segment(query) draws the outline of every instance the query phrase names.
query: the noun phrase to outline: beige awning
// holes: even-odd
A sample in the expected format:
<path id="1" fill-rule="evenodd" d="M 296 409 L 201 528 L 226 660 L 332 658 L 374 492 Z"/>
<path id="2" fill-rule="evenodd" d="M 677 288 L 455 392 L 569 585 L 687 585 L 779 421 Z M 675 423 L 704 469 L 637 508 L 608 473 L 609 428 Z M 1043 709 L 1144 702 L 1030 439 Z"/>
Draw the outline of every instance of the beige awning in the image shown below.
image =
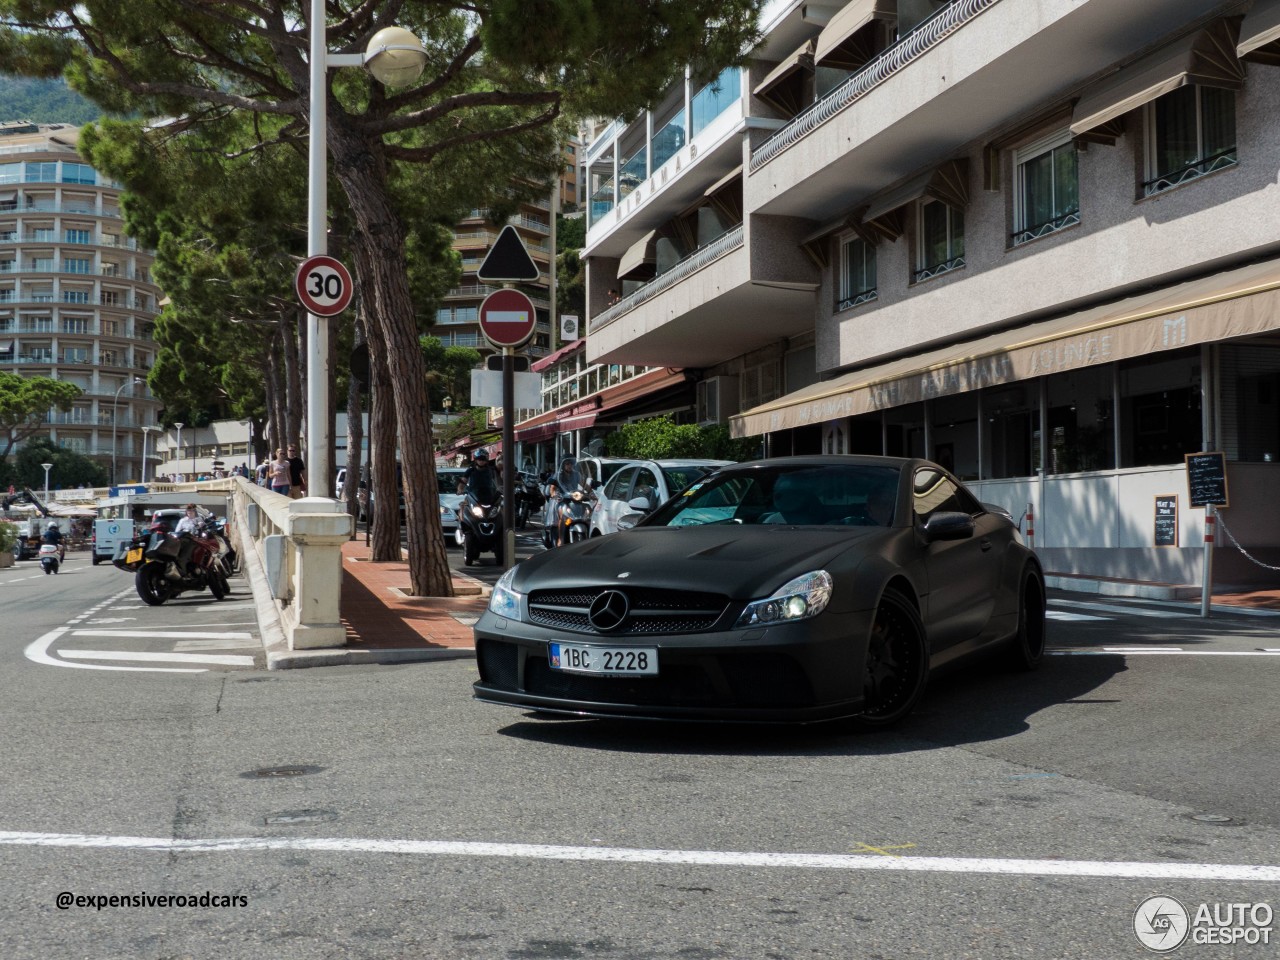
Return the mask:
<path id="1" fill-rule="evenodd" d="M 848 417 L 934 398 L 1189 346 L 1280 330 L 1280 260 L 1270 260 L 974 340 L 848 373 L 836 379 L 811 385 L 730 418 L 733 437 L 750 436 Z"/>
<path id="2" fill-rule="evenodd" d="M 773 100 L 776 89 L 778 87 L 802 69 L 813 69 L 813 55 L 817 39 L 810 39 L 770 71 L 766 77 L 752 90 L 755 96 Z M 787 103 L 792 98 L 787 97 Z"/>
<path id="3" fill-rule="evenodd" d="M 656 239 L 656 231 L 650 231 L 628 249 L 619 262 L 618 279 L 647 279 L 652 277 L 655 264 L 654 244 Z"/>
<path id="4" fill-rule="evenodd" d="M 1274 64 L 1280 63 L 1280 0 L 1255 0 L 1254 4 L 1243 20 L 1236 54 L 1242 59 L 1249 59 Z"/>
<path id="5" fill-rule="evenodd" d="M 1134 63 L 1087 89 L 1075 108 L 1070 129 L 1072 134 L 1079 135 L 1117 118 L 1185 85 L 1194 84 L 1238 90 L 1243 84 L 1244 72 L 1236 53 L 1238 20 L 1222 19 Z"/>
<path id="6" fill-rule="evenodd" d="M 927 197 L 938 200 L 958 209 L 963 209 L 969 201 L 967 157 L 949 161 L 932 170 L 872 198 L 866 211 L 862 216 L 862 222 L 870 224 L 883 219 L 911 202 Z"/>
<path id="7" fill-rule="evenodd" d="M 819 35 L 814 53 L 814 65 L 825 65 L 840 66 L 842 45 L 874 20 L 897 21 L 896 0 L 852 0 L 834 15 Z"/>

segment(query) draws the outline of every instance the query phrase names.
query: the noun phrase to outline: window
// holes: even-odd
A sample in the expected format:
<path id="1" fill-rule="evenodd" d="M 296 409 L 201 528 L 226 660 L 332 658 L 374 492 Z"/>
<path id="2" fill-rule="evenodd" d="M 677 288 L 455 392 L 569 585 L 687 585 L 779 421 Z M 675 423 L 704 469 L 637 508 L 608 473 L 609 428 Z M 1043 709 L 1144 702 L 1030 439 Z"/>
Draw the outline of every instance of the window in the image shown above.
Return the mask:
<path id="1" fill-rule="evenodd" d="M 90 322 L 89 318 L 78 317 L 73 318 L 63 318 L 61 322 L 61 332 L 71 334 L 78 333 L 83 334 L 89 332 Z"/>
<path id="2" fill-rule="evenodd" d="M 1069 131 L 1019 150 L 1014 153 L 1015 175 L 1014 217 L 1015 229 L 1011 239 L 1014 246 L 1080 222 L 1077 153 Z"/>
<path id="3" fill-rule="evenodd" d="M 607 499 L 623 501 L 629 500 L 635 473 L 633 469 L 619 471 L 605 486 L 604 495 Z"/>
<path id="4" fill-rule="evenodd" d="M 90 165 L 78 163 L 62 162 L 62 182 L 67 183 L 94 184 L 96 180 L 96 175 L 94 170 Z"/>
<path id="5" fill-rule="evenodd" d="M 773 400 L 781 395 L 780 364 L 775 360 L 744 370 L 740 382 L 740 408 L 745 410 Z"/>
<path id="6" fill-rule="evenodd" d="M 964 235 L 963 212 L 939 201 L 925 200 L 918 207 L 918 230 L 917 269 L 913 276 L 913 282 L 919 282 L 964 266 Z"/>
<path id="7" fill-rule="evenodd" d="M 92 265 L 89 258 L 64 258 L 63 263 L 63 272 L 79 274 L 90 274 Z"/>
<path id="8" fill-rule="evenodd" d="M 64 242 L 78 244 L 90 244 L 90 231 L 86 229 L 67 229 L 64 233 Z"/>
<path id="9" fill-rule="evenodd" d="M 838 310 L 842 310 L 876 299 L 876 248 L 858 236 L 841 242 L 841 266 Z"/>
<path id="10" fill-rule="evenodd" d="M 79 290 L 64 290 L 62 293 L 62 302 L 68 303 L 87 304 L 91 302 L 91 296 L 89 291 Z"/>
<path id="11" fill-rule="evenodd" d="M 63 363 L 87 363 L 89 359 L 89 352 L 87 347 L 66 347 L 63 351 Z"/>
<path id="12" fill-rule="evenodd" d="M 51 242 L 55 239 L 54 230 L 51 228 L 34 228 L 31 232 L 31 239 L 36 242 Z"/>
<path id="13" fill-rule="evenodd" d="M 1143 196 L 1150 196 L 1236 163 L 1235 92 L 1230 90 L 1190 85 L 1159 98 L 1147 108 L 1146 180 L 1143 184 Z"/>
<path id="14" fill-rule="evenodd" d="M 25 174 L 24 178 L 26 182 L 57 182 L 57 162 L 26 162 L 25 167 Z"/>
<path id="15" fill-rule="evenodd" d="M 957 512 L 973 515 L 983 512 L 981 506 L 968 494 L 944 474 L 934 468 L 922 468 L 917 470 L 913 482 L 913 511 L 918 522 L 926 522 L 935 512 Z"/>

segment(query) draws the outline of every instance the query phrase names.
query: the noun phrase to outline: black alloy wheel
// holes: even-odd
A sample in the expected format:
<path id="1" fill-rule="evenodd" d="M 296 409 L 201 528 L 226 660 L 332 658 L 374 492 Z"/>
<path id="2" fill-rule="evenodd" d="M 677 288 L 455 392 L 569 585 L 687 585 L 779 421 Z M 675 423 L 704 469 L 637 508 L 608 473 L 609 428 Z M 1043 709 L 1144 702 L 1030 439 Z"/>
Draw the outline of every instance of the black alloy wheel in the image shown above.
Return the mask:
<path id="1" fill-rule="evenodd" d="M 148 605 L 161 605 L 170 597 L 170 588 L 164 574 L 164 565 L 159 563 L 146 563 L 135 573 L 135 588 L 140 598 Z"/>
<path id="2" fill-rule="evenodd" d="M 1029 671 L 1037 669 L 1043 660 L 1046 638 L 1046 600 L 1043 582 L 1038 572 L 1030 565 L 1022 574 L 1017 632 L 1005 649 L 1005 663 L 1014 670 Z"/>
<path id="3" fill-rule="evenodd" d="M 882 598 L 874 619 L 869 638 L 864 675 L 864 711 L 854 719 L 854 727 L 864 730 L 878 730 L 894 725 L 910 713 L 922 695 L 928 680 L 928 651 L 924 627 L 914 606 L 898 592 L 887 591 Z"/>

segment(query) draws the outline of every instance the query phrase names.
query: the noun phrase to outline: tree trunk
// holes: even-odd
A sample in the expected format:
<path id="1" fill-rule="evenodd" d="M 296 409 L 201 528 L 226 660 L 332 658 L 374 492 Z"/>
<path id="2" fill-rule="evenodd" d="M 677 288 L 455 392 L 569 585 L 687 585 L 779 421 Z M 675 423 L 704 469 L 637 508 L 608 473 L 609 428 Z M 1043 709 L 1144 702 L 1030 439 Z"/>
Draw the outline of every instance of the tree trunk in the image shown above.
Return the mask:
<path id="1" fill-rule="evenodd" d="M 305 352 L 302 325 L 299 321 L 299 311 L 290 309 L 285 313 L 282 324 L 282 335 L 286 375 L 285 420 L 283 424 L 285 431 L 278 444 L 286 448 L 292 444 L 304 449 L 300 439 L 304 410 L 303 390 L 304 380 L 301 358 Z"/>
<path id="2" fill-rule="evenodd" d="M 363 439 L 364 435 L 361 396 L 361 387 L 368 387 L 352 375 L 348 377 L 348 391 L 346 407 L 348 428 L 347 433 L 347 450 L 346 477 L 343 492 L 347 513 L 358 518 L 358 505 L 357 498 L 359 483 L 363 470 Z M 355 324 L 354 346 L 358 347 L 366 342 L 364 331 L 365 323 L 362 311 Z"/>
<path id="3" fill-rule="evenodd" d="M 267 365 L 265 369 L 267 393 L 268 439 L 267 449 L 268 459 L 274 459 L 275 450 L 284 444 L 285 428 L 285 399 L 283 349 L 284 330 L 282 325 L 270 342 Z"/>
<path id="4" fill-rule="evenodd" d="M 453 596 L 452 583 L 439 517 L 439 497 L 434 462 L 430 410 L 414 308 L 404 270 L 391 268 L 404 257 L 404 229 L 386 191 L 387 164 L 378 146 L 345 127 L 339 117 L 330 119 L 329 144 L 334 160 L 334 171 L 345 192 L 355 221 L 360 250 L 357 265 L 361 294 L 369 306 L 371 352 L 381 344 L 390 375 L 398 425 L 407 521 L 411 594 L 418 596 Z M 373 328 L 382 334 L 376 339 Z"/>
<path id="5" fill-rule="evenodd" d="M 371 487 L 374 492 L 375 510 L 372 514 L 372 560 L 401 560 L 401 546 L 399 503 L 399 491 L 397 485 L 397 434 L 395 408 L 390 376 L 380 333 L 375 326 L 371 325 L 370 351 L 371 355 L 372 395 L 370 430 L 371 438 Z"/>

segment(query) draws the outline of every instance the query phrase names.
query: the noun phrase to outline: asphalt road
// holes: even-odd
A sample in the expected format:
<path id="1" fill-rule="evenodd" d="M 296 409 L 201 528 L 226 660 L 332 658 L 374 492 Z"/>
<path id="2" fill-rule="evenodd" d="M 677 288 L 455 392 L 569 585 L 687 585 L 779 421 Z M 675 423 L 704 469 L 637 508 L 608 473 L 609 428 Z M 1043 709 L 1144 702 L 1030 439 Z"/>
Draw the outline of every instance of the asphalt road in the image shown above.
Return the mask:
<path id="1" fill-rule="evenodd" d="M 201 664 L 202 673 L 136 672 L 162 661 L 77 660 L 122 670 L 64 668 L 30 657 L 32 644 L 61 629 L 46 649 L 55 661 L 69 647 L 165 653 L 197 639 L 75 635 L 121 617 L 133 633 L 240 633 L 242 593 L 131 611 L 125 575 L 73 561 L 58 578 L 39 578 L 33 563 L 0 572 L 0 772 L 0 957 L 9 958 L 579 958 L 701 960 L 752 958 L 1103 958 L 1152 956 L 1134 935 L 1134 912 L 1151 895 L 1174 896 L 1194 914 L 1199 904 L 1280 903 L 1280 723 L 1274 705 L 1280 666 L 1280 618 L 1242 615 L 1200 621 L 1194 608 L 1055 595 L 1047 665 L 1029 678 L 979 666 L 938 679 L 906 725 L 888 735 L 858 736 L 835 731 L 543 720 L 470 700 L 470 661 L 271 672 L 242 664 Z M 1188 942 L 1173 957 L 1276 956 L 1278 947 Z M 110 899 L 59 909 L 58 894 Z M 163 897 L 193 897 L 195 906 L 155 902 Z"/>

